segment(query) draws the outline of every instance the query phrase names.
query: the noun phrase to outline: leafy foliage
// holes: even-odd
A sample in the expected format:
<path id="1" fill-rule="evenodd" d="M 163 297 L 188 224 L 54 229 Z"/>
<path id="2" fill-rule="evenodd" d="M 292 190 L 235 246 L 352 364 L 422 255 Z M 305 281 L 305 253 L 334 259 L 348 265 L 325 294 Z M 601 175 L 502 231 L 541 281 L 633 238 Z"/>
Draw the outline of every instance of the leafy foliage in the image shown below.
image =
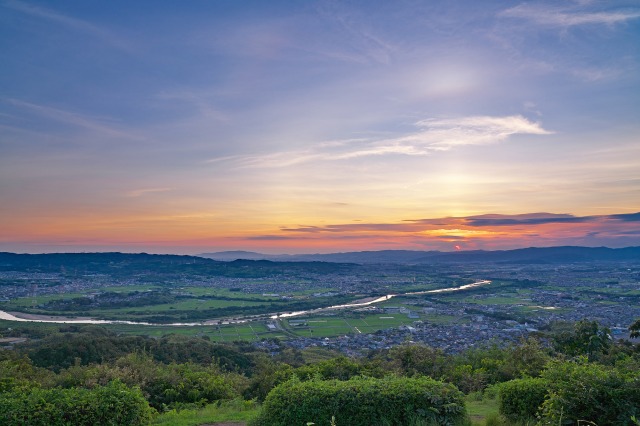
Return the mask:
<path id="1" fill-rule="evenodd" d="M 129 425 L 133 426 L 149 424 L 153 413 L 139 389 L 131 388 L 115 380 L 105 386 L 98 387 L 92 390 L 82 389 L 42 389 L 36 388 L 19 391 L 0 393 L 0 417 L 3 421 L 3 426 L 60 426 Z"/>
<path id="2" fill-rule="evenodd" d="M 631 417 L 640 414 L 640 371 L 620 371 L 614 368 L 592 363 L 588 363 L 583 360 L 578 362 L 554 361 L 544 373 L 543 377 L 548 384 L 548 397 L 542 406 L 542 414 L 544 418 L 553 422 L 557 422 L 561 419 L 570 424 L 574 424 L 581 420 L 591 421 L 601 425 L 632 425 Z"/>
<path id="3" fill-rule="evenodd" d="M 252 366 L 252 360 L 237 348 L 226 345 L 218 344 L 199 338 L 176 335 L 166 335 L 160 339 L 156 339 L 140 336 L 118 336 L 105 328 L 97 326 L 68 326 L 61 329 L 62 333 L 52 333 L 44 338 L 24 346 L 24 351 L 36 366 L 48 368 L 56 371 L 76 365 L 86 365 L 113 361 L 131 353 L 144 352 L 151 355 L 155 360 L 165 363 L 181 363 L 192 362 L 202 364 L 209 364 L 214 360 L 222 369 L 249 373 Z"/>
<path id="4" fill-rule="evenodd" d="M 254 422 L 254 426 L 289 426 L 313 421 L 317 424 L 330 424 L 332 417 L 339 419 L 340 423 L 351 426 L 390 425 L 405 425 L 420 419 L 432 424 L 445 425 L 463 424 L 466 420 L 463 396 L 454 386 L 423 377 L 421 378 L 387 378 L 383 379 L 365 378 L 357 378 L 346 381 L 328 380 L 315 380 L 303 382 L 294 379 L 278 386 L 272 390 L 265 401 L 261 415 Z"/>
<path id="5" fill-rule="evenodd" d="M 120 336 L 101 326 L 63 325 L 22 325 L 5 330 L 3 334 L 29 337 L 29 343 L 17 344 L 13 350 L 0 349 L 0 393 L 6 412 L 0 412 L 0 424 L 6 415 L 32 409 L 26 406 L 41 397 L 37 410 L 54 415 L 59 400 L 52 396 L 54 391 L 78 401 L 99 390 L 117 383 L 142 395 L 152 407 L 178 418 L 180 412 L 192 411 L 191 416 L 198 416 L 203 406 L 241 397 L 265 403 L 265 409 L 256 425 L 303 424 L 328 424 L 334 414 L 338 424 L 454 424 L 464 417 L 463 402 L 455 396 L 459 390 L 481 396 L 500 390 L 503 416 L 497 417 L 497 402 L 493 408 L 495 424 L 528 424 L 536 413 L 548 424 L 575 424 L 579 420 L 608 424 L 630 425 L 632 416 L 640 416 L 640 345 L 611 341 L 607 329 L 591 321 L 582 321 L 550 337 L 556 353 L 542 341 L 531 338 L 509 346 L 490 344 L 458 354 L 449 354 L 431 347 L 409 343 L 391 349 L 372 351 L 367 357 L 350 358 L 326 351 L 307 353 L 276 342 L 270 345 L 269 353 L 248 343 L 214 343 L 206 339 L 172 334 L 157 339 L 141 336 Z M 67 424 L 28 418 L 22 413 L 23 424 Z M 82 420 L 83 412 L 66 406 L 68 411 Z M 283 407 L 292 412 L 281 423 Z M 359 416 L 367 417 L 366 422 L 358 423 Z M 451 383 L 446 385 L 433 379 Z"/>
<path id="6" fill-rule="evenodd" d="M 0 392 L 13 391 L 19 389 L 28 389 L 52 383 L 55 375 L 51 372 L 45 369 L 33 366 L 28 358 L 18 358 L 16 359 L 7 359 L 0 362 Z"/>
<path id="7" fill-rule="evenodd" d="M 604 354 L 608 352 L 611 346 L 610 330 L 604 327 L 600 327 L 596 321 L 581 320 L 574 324 L 574 329 L 570 332 L 564 332 L 557 335 L 554 342 L 557 351 L 570 356 L 587 356 L 590 361 L 598 359 Z"/>
<path id="8" fill-rule="evenodd" d="M 640 319 L 638 319 L 629 327 L 630 333 L 630 337 L 633 338 L 640 338 Z"/>
<path id="9" fill-rule="evenodd" d="M 220 400 L 232 399 L 239 396 L 239 388 L 245 384 L 241 376 L 231 373 L 222 373 L 215 367 L 208 367 L 190 363 L 166 365 L 155 361 L 145 355 L 133 354 L 118 360 L 114 365 L 98 365 L 87 367 L 74 367 L 61 373 L 57 378 L 58 384 L 65 387 L 78 387 L 93 388 L 117 379 L 129 385 L 139 385 L 145 397 L 154 408 L 162 409 L 190 404 L 201 405 Z"/>
<path id="10" fill-rule="evenodd" d="M 288 364 L 274 362 L 268 355 L 263 355 L 257 358 L 256 368 L 248 387 L 244 392 L 245 397 L 251 399 L 255 398 L 260 402 L 264 401 L 270 391 L 276 386 L 292 378 L 294 374 L 294 369 Z"/>
<path id="11" fill-rule="evenodd" d="M 384 376 L 384 372 L 380 371 L 354 359 L 350 359 L 344 356 L 338 356 L 338 357 L 313 364 L 304 365 L 296 369 L 295 374 L 302 380 L 309 380 L 315 378 L 319 378 L 323 380 L 328 380 L 332 379 L 341 380 L 348 380 L 354 377 L 360 376 L 379 377 Z"/>
<path id="12" fill-rule="evenodd" d="M 390 355 L 394 368 L 404 375 L 411 376 L 423 375 L 438 378 L 446 374 L 448 364 L 450 366 L 450 357 L 445 354 L 442 350 L 420 345 L 403 345 L 392 349 Z"/>
<path id="13" fill-rule="evenodd" d="M 547 392 L 548 384 L 544 379 L 536 378 L 528 378 L 524 379 L 518 379 L 506 382 L 500 385 L 499 389 L 500 397 L 500 413 L 512 422 L 527 421 L 535 418 L 539 410 L 545 399 Z"/>

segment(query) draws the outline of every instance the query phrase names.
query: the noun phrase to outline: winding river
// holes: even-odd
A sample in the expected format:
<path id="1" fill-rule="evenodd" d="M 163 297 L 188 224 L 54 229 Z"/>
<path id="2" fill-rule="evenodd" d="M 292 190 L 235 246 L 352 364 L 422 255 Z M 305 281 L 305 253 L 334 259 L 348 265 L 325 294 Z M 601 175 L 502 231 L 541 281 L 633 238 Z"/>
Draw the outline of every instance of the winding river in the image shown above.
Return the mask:
<path id="1" fill-rule="evenodd" d="M 24 314 L 15 315 L 4 311 L 0 311 L 0 320 L 23 322 L 57 323 L 66 324 L 123 324 L 153 326 L 194 326 L 244 323 L 250 320 L 264 319 L 268 318 L 273 319 L 287 318 L 323 312 L 330 310 L 334 310 L 363 307 L 386 301 L 398 296 L 446 293 L 466 290 L 490 284 L 491 280 L 481 280 L 473 283 L 456 287 L 425 291 L 390 294 L 371 300 L 363 302 L 357 302 L 348 304 L 336 305 L 308 310 L 292 312 L 286 312 L 231 319 L 212 320 L 203 322 L 185 323 L 170 323 L 166 324 L 117 320 L 101 320 L 89 318 L 73 318 Z"/>

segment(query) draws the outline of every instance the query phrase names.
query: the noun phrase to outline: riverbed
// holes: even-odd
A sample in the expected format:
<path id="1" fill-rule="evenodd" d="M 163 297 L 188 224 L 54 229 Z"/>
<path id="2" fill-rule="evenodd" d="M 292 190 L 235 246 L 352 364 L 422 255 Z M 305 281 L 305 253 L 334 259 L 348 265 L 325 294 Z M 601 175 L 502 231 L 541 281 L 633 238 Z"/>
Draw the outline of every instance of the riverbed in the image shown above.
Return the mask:
<path id="1" fill-rule="evenodd" d="M 4 320 L 20 322 L 54 323 L 67 324 L 122 324 L 152 326 L 196 326 L 224 324 L 235 324 L 244 323 L 250 321 L 249 317 L 242 318 L 228 319 L 210 320 L 202 322 L 186 323 L 159 323 L 139 322 L 119 320 L 103 320 L 85 317 L 71 317 L 31 314 L 25 313 L 0 311 L 0 320 Z M 441 289 L 393 294 L 389 294 L 384 296 L 364 301 L 356 302 L 348 304 L 334 305 L 326 307 L 294 312 L 285 312 L 251 316 L 251 320 L 256 320 L 262 318 L 279 319 L 319 313 L 331 310 L 336 310 L 363 307 L 387 301 L 395 297 L 409 295 L 435 294 L 462 291 L 490 284 L 491 280 L 480 280 L 473 283 L 461 286 Z"/>

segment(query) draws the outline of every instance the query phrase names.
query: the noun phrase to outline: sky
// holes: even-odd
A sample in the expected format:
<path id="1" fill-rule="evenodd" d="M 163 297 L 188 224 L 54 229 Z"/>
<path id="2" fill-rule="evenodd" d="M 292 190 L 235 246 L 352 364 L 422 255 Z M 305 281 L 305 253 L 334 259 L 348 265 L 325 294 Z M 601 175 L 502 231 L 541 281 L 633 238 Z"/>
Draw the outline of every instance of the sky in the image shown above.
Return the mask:
<path id="1" fill-rule="evenodd" d="M 416 1 L 282 1 L 194 0 L 187 2 L 155 0 L 68 1 L 0 0 L 0 250 L 16 252 L 114 251 L 189 254 L 227 250 L 249 250 L 267 253 L 313 253 L 391 249 L 428 250 L 488 250 L 567 245 L 622 247 L 640 245 L 640 1 Z"/>

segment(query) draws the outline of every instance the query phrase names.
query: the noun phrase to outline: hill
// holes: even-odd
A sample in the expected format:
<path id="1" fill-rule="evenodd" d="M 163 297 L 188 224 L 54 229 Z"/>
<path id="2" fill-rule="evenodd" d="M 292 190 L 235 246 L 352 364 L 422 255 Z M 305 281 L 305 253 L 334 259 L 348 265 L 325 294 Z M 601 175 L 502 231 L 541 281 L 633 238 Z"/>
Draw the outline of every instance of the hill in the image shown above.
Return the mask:
<path id="1" fill-rule="evenodd" d="M 350 252 L 322 254 L 281 255 L 271 255 L 252 252 L 236 251 L 209 253 L 204 253 L 199 256 L 220 261 L 227 261 L 241 259 L 259 259 L 275 261 L 300 262 L 318 261 L 326 262 L 368 264 L 385 263 L 418 264 L 441 263 L 462 263 L 485 262 L 510 263 L 550 263 L 554 264 L 563 263 L 613 261 L 640 261 L 640 247 L 631 247 L 614 249 L 603 247 L 559 246 L 561 247 L 528 248 L 509 250 L 487 251 L 482 250 L 449 252 L 432 251 L 391 250 Z"/>

